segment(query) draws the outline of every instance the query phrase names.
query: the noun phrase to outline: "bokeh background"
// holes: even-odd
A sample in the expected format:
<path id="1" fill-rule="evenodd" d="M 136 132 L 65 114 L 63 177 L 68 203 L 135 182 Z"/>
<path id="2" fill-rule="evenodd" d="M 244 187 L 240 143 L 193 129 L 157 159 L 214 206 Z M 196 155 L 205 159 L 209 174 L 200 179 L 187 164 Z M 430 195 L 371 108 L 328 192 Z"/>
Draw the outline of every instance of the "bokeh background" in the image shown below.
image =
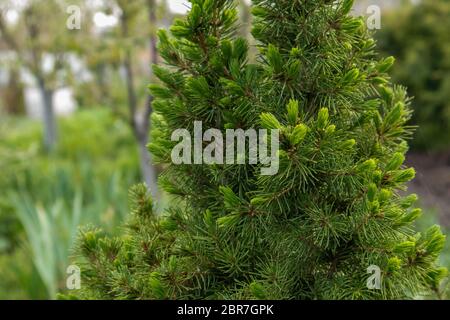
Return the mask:
<path id="1" fill-rule="evenodd" d="M 58 292 L 65 291 L 70 252 L 79 226 L 89 224 L 101 227 L 111 234 L 117 233 L 128 214 L 127 192 L 130 186 L 144 180 L 155 190 L 155 178 L 162 168 L 149 166 L 150 157 L 144 149 L 149 140 L 151 101 L 146 88 L 153 79 L 150 63 L 160 63 L 156 48 L 156 33 L 159 28 L 168 28 L 173 20 L 184 15 L 190 6 L 185 0 L 0 0 L 0 299 L 56 299 Z M 385 0 L 371 1 L 355 0 L 354 14 L 368 18 L 374 13 L 372 4 L 381 8 L 381 29 L 375 32 L 381 56 L 393 55 L 398 59 L 391 75 L 395 82 L 408 87 L 415 113 L 412 125 L 418 126 L 407 160 L 419 173 L 406 192 L 419 193 L 424 213 L 417 228 L 421 229 L 439 222 L 447 233 L 450 221 L 450 0 Z M 250 1 L 242 0 L 239 4 L 241 23 L 239 33 L 253 43 L 250 33 Z M 442 257 L 442 263 L 450 268 L 450 249 L 448 245 Z M 163 210 L 166 200 L 163 194 L 154 192 L 158 199 L 158 210 Z M 450 296 L 442 295 L 424 298 L 446 299 Z"/>

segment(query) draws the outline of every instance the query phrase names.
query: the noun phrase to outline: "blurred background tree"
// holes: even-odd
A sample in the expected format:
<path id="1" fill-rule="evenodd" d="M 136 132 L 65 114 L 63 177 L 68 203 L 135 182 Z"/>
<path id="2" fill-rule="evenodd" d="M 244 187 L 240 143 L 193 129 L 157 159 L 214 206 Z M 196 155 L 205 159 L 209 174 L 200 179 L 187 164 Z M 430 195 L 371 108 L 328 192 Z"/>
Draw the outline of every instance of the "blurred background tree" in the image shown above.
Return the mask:
<path id="1" fill-rule="evenodd" d="M 68 66 L 68 58 L 77 43 L 76 38 L 70 35 L 69 30 L 65 27 L 67 18 L 66 9 L 69 4 L 63 0 L 49 0 L 45 1 L 33 0 L 22 2 L 11 0 L 4 0 L 0 7 L 0 31 L 4 44 L 14 53 L 14 57 L 33 77 L 40 91 L 43 104 L 44 143 L 47 150 L 54 150 L 57 140 L 57 129 L 53 101 L 53 95 L 56 89 L 64 83 L 65 79 L 64 71 Z M 13 10 L 19 15 L 17 23 L 13 26 L 7 23 L 5 18 L 7 10 Z"/>
<path id="2" fill-rule="evenodd" d="M 89 26 L 90 32 L 85 33 L 82 58 L 86 66 L 93 78 L 90 82 L 80 83 L 77 88 L 77 97 L 82 105 L 103 105 L 113 109 L 116 115 L 128 123 L 133 133 L 139 150 L 142 179 L 149 187 L 154 197 L 158 198 L 156 179 L 156 170 L 152 164 L 151 156 L 147 151 L 146 146 L 149 141 L 150 120 L 153 97 L 148 93 L 147 86 L 153 77 L 151 65 L 158 63 L 156 32 L 163 22 L 163 17 L 171 17 L 164 1 L 158 2 L 154 0 L 105 0 L 99 6 L 87 8 L 93 17 L 108 17 L 114 22 L 108 27 Z"/>
<path id="3" fill-rule="evenodd" d="M 137 52 L 136 48 L 142 48 L 142 44 L 147 44 L 149 49 L 149 62 L 147 67 L 148 73 L 148 80 L 152 80 L 151 64 L 158 64 L 158 59 L 156 34 L 157 24 L 157 5 L 155 0 L 118 0 L 109 2 L 109 6 L 116 6 L 120 13 L 116 43 L 122 51 L 120 62 L 125 74 L 124 78 L 127 92 L 128 120 L 138 145 L 140 158 L 140 162 L 142 177 L 151 191 L 154 198 L 158 198 L 155 169 L 152 164 L 151 156 L 148 152 L 146 147 L 149 141 L 150 120 L 153 98 L 148 92 L 145 94 L 138 94 L 136 87 L 135 71 L 134 66 L 137 61 L 136 56 Z M 146 13 L 144 23 L 138 19 L 141 12 Z M 143 99 L 143 104 L 139 101 Z M 141 33 L 142 29 L 144 34 Z"/>
<path id="4" fill-rule="evenodd" d="M 382 28 L 377 34 L 381 50 L 387 55 L 396 56 L 397 62 L 393 70 L 393 78 L 395 82 L 407 86 L 410 95 L 414 97 L 413 104 L 414 112 L 413 123 L 419 127 L 412 145 L 415 150 L 436 151 L 448 150 L 450 143 L 450 0 L 423 0 L 415 4 L 404 2 L 402 6 L 384 13 Z"/>

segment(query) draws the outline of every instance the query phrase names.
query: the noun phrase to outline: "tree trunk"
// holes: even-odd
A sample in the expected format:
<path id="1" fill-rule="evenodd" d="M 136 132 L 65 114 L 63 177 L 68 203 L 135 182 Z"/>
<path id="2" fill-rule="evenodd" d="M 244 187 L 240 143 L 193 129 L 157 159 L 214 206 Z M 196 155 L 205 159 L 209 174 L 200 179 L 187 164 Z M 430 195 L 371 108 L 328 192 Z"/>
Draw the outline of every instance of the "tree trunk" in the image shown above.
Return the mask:
<path id="1" fill-rule="evenodd" d="M 127 89 L 128 103 L 130 121 L 130 125 L 134 134 L 138 145 L 140 161 L 141 175 L 152 195 L 153 199 L 157 200 L 159 195 L 158 196 L 157 180 L 154 166 L 152 165 L 151 156 L 147 149 L 149 130 L 149 120 L 150 114 L 147 109 L 151 107 L 151 99 L 148 99 L 146 110 L 140 114 L 138 108 L 138 100 L 136 94 L 134 83 L 134 75 L 132 65 L 132 57 L 130 51 L 128 50 L 125 55 L 123 63 L 125 73 L 125 77 Z M 125 38 L 128 37 L 128 21 L 127 16 L 123 15 L 122 18 L 122 33 Z"/>
<path id="2" fill-rule="evenodd" d="M 140 161 L 141 173 L 145 182 L 149 188 L 152 195 L 153 199 L 157 200 L 159 196 L 158 192 L 157 179 L 154 166 L 152 166 L 152 158 L 150 153 L 147 148 L 148 140 L 147 135 L 143 136 L 138 140 L 139 154 Z"/>
<path id="3" fill-rule="evenodd" d="M 3 99 L 3 103 L 6 111 L 9 114 L 18 115 L 23 114 L 25 109 L 24 104 L 24 89 L 22 84 L 20 81 L 18 71 L 14 69 L 10 70 L 9 80 L 7 86 L 1 91 L 1 95 Z"/>
<path id="4" fill-rule="evenodd" d="M 147 149 L 148 140 L 148 136 L 150 129 L 150 121 L 152 110 L 153 97 L 148 93 L 146 104 L 143 114 L 143 118 L 141 131 L 144 132 L 145 142 L 144 140 L 141 144 L 144 148 L 146 152 L 146 156 L 148 163 L 152 163 L 152 157 L 151 153 Z M 157 36 L 153 31 L 150 36 L 149 42 L 150 58 L 152 64 L 158 64 Z M 151 190 L 154 197 L 157 198 L 159 197 L 157 184 L 157 178 L 155 173 L 156 169 L 154 166 L 151 166 L 152 172 L 150 172 L 148 176 L 149 182 L 147 183 Z M 148 0 L 148 14 L 149 22 L 152 28 L 156 26 L 156 4 L 155 0 Z M 150 72 L 149 79 L 151 80 L 152 76 L 153 76 L 151 67 Z"/>
<path id="5" fill-rule="evenodd" d="M 251 23 L 252 17 L 250 7 L 245 1 L 242 1 L 240 6 L 241 12 L 241 28 L 240 33 L 242 37 L 248 40 L 250 39 L 251 31 Z"/>
<path id="6" fill-rule="evenodd" d="M 43 114 L 44 136 L 44 145 L 47 151 L 54 151 L 57 141 L 57 130 L 53 104 L 53 91 L 47 88 L 43 79 L 38 79 L 38 84 L 42 99 L 43 105 Z"/>

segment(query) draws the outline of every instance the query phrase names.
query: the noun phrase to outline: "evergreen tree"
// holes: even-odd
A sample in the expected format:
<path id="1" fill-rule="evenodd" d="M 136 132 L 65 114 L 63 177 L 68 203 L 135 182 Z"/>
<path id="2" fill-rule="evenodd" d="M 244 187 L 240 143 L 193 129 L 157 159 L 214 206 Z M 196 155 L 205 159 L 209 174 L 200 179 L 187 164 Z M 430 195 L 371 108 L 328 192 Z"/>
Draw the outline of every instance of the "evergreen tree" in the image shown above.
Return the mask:
<path id="1" fill-rule="evenodd" d="M 248 46 L 246 40 L 236 36 L 236 12 L 234 0 L 192 0 L 192 8 L 186 19 L 174 21 L 170 35 L 164 31 L 159 32 L 161 54 L 168 66 L 155 66 L 154 71 L 163 84 L 150 86 L 154 96 L 153 135 L 150 148 L 156 161 L 168 165 L 159 183 L 173 198 L 172 205 L 163 216 L 154 215 L 152 201 L 144 184 L 131 189 L 132 216 L 122 238 L 107 238 L 98 229 L 83 230 L 76 250 L 83 277 L 82 298 L 131 299 L 387 299 L 411 298 L 437 289 L 447 271 L 435 263 L 446 239 L 436 225 L 423 234 L 414 233 L 412 225 L 422 211 L 412 208 L 416 195 L 402 196 L 400 192 L 414 176 L 414 170 L 403 165 L 411 130 L 406 124 L 412 115 L 404 87 L 390 85 L 387 72 L 394 62 L 392 58 L 378 60 L 374 51 L 375 45 L 362 19 L 349 16 L 353 0 L 253 1 L 253 34 L 259 44 L 260 53 L 257 64 L 248 64 Z M 280 129 L 279 173 L 271 176 L 261 174 L 261 165 L 216 164 L 212 165 L 174 165 L 171 160 L 171 152 L 176 143 L 171 140 L 172 131 L 185 127 L 192 133 L 195 121 L 202 121 L 204 129 Z M 381 289 L 368 289 L 369 267 L 380 268 Z"/>

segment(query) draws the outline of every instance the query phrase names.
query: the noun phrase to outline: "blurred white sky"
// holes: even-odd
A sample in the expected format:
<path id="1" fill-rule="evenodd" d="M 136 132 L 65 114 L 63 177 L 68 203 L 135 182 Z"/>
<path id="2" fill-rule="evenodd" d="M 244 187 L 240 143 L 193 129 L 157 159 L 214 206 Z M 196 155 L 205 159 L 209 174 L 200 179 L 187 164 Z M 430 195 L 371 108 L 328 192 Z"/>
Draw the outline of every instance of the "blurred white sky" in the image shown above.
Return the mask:
<path id="1" fill-rule="evenodd" d="M 105 28 L 113 26 L 117 23 L 117 17 L 107 15 L 101 12 L 94 15 L 94 22 L 97 26 L 101 28 Z M 185 14 L 190 8 L 191 4 L 186 0 L 167 0 L 168 7 L 173 13 L 180 14 Z M 8 22 L 14 24 L 17 20 L 19 16 L 16 10 L 8 10 L 6 17 Z M 27 4 L 27 0 L 12 0 L 13 6 L 20 9 L 22 7 Z M 88 0 L 92 6 L 98 6 L 101 2 L 101 0 Z"/>
<path id="2" fill-rule="evenodd" d="M 179 14 L 185 14 L 189 9 L 191 4 L 187 1 L 185 0 L 168 0 L 169 7 L 172 12 Z"/>

